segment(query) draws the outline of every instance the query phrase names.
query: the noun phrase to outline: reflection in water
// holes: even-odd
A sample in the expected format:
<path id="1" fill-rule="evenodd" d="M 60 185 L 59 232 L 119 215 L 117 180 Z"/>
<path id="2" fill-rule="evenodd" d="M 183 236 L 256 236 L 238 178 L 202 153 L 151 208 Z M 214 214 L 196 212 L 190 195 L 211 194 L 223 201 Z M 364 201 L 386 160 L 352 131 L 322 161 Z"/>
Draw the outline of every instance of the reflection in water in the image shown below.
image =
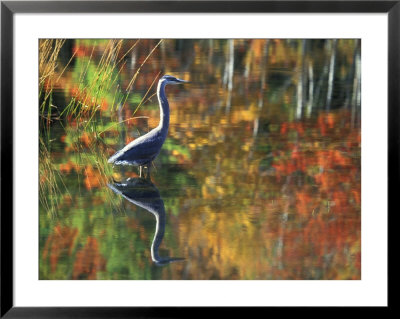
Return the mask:
<path id="1" fill-rule="evenodd" d="M 151 255 L 153 262 L 157 265 L 162 266 L 173 262 L 185 260 L 184 258 L 164 257 L 159 256 L 159 248 L 162 242 L 165 233 L 166 217 L 164 203 L 157 188 L 156 188 L 154 184 L 147 180 L 139 178 L 132 178 L 125 181 L 126 182 L 118 183 L 108 184 L 109 188 L 126 199 L 130 202 L 146 210 L 154 215 L 156 219 L 156 228 L 151 247 Z"/>

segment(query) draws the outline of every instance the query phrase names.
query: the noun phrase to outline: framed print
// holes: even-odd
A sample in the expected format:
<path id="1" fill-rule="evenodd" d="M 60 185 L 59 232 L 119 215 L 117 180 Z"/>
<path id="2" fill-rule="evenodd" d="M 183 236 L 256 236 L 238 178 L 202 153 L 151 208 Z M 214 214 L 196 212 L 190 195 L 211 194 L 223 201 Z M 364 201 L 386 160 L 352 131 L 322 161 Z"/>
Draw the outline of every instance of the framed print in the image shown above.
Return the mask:
<path id="1" fill-rule="evenodd" d="M 393 196 L 398 185 L 399 20 L 400 4 L 396 1 L 1 1 L 1 316 L 10 317 L 188 317 L 195 306 L 197 311 L 273 311 L 279 307 L 389 307 L 388 240 L 389 211 L 395 210 Z"/>

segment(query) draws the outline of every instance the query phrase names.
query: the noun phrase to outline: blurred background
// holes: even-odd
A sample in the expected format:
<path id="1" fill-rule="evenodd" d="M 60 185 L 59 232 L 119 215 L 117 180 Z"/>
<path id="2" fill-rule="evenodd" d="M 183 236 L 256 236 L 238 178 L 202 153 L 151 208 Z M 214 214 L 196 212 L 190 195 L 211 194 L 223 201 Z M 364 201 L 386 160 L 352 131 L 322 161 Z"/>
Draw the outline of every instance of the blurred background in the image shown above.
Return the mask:
<path id="1" fill-rule="evenodd" d="M 356 39 L 135 39 L 130 40 L 108 39 L 42 39 L 39 43 L 39 142 L 40 148 L 39 279 L 351 279 L 361 279 L 361 92 L 361 42 Z M 126 144 L 158 125 L 159 109 L 156 93 L 158 78 L 167 73 L 192 83 L 167 87 L 171 116 L 168 138 L 154 163 L 150 193 L 157 212 L 153 214 L 133 201 L 136 188 L 117 188 L 115 183 L 129 179 L 137 182 L 137 167 L 112 167 L 106 159 Z M 152 260 L 156 228 L 158 233 L 158 252 L 161 257 L 180 257 L 185 259 L 159 265 Z"/>

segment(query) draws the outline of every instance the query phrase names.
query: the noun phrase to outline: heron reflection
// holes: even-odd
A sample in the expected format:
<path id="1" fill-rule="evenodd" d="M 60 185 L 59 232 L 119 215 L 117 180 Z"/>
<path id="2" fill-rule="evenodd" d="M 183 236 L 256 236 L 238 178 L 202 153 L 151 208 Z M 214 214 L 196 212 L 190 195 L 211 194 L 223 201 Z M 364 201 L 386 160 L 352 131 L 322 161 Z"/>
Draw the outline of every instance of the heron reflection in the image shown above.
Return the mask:
<path id="1" fill-rule="evenodd" d="M 161 257 L 159 254 L 159 248 L 162 242 L 164 236 L 166 223 L 166 216 L 164 203 L 157 188 L 151 181 L 140 178 L 132 178 L 120 183 L 115 182 L 112 184 L 108 184 L 108 187 L 116 193 L 135 205 L 141 207 L 154 215 L 156 219 L 156 227 L 154 236 L 151 247 L 151 257 L 154 263 L 161 266 L 174 262 L 184 260 L 184 258 L 166 257 Z"/>

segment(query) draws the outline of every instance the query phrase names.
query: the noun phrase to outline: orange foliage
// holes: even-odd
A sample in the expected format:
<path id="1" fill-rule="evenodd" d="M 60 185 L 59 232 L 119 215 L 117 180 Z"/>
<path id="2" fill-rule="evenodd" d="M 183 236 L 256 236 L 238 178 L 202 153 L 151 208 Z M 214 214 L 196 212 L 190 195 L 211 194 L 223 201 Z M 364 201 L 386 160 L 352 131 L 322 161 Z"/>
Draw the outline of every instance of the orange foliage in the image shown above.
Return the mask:
<path id="1" fill-rule="evenodd" d="M 64 253 L 71 255 L 74 246 L 75 240 L 78 234 L 78 230 L 75 228 L 63 227 L 58 225 L 54 227 L 53 233 L 47 238 L 43 251 L 42 256 L 45 261 L 50 256 L 50 261 L 51 271 L 55 272 L 60 256 Z"/>
<path id="2" fill-rule="evenodd" d="M 75 44 L 72 50 L 72 52 L 74 52 L 76 57 L 81 57 L 90 56 L 91 50 L 87 45 L 79 44 L 81 45 Z"/>
<path id="3" fill-rule="evenodd" d="M 89 165 L 85 167 L 84 172 L 85 177 L 84 182 L 86 189 L 90 190 L 90 189 L 94 188 L 98 188 L 105 184 L 105 179 L 106 177 L 102 175 L 99 171 L 93 169 L 93 167 Z"/>
<path id="4" fill-rule="evenodd" d="M 103 99 L 100 101 L 100 105 L 99 103 L 101 111 L 107 111 L 109 108 L 109 104 L 107 100 L 106 99 Z"/>
<path id="5" fill-rule="evenodd" d="M 128 136 L 126 136 L 125 139 L 125 144 L 128 144 L 134 140 L 135 140 L 135 138 Z"/>
<path id="6" fill-rule="evenodd" d="M 95 238 L 88 236 L 86 244 L 80 251 L 77 252 L 75 262 L 73 268 L 73 272 L 72 279 L 86 279 L 90 280 L 97 279 L 97 272 L 106 270 L 105 269 L 106 262 L 99 252 L 98 242 Z"/>
<path id="7" fill-rule="evenodd" d="M 90 136 L 89 133 L 85 132 L 80 136 L 80 140 L 86 147 L 90 145 L 93 140 L 93 137 Z"/>
<path id="8" fill-rule="evenodd" d="M 304 127 L 303 123 L 299 122 L 285 122 L 281 124 L 281 131 L 280 129 L 281 134 L 286 134 L 289 130 L 293 130 L 297 132 L 301 136 L 305 135 L 304 134 Z"/>
<path id="9" fill-rule="evenodd" d="M 272 277 L 277 278 L 307 278 L 306 271 L 312 268 L 312 262 L 317 265 L 326 263 L 331 258 L 330 262 L 340 265 L 349 265 L 347 249 L 351 249 L 352 255 L 351 270 L 346 274 L 334 268 L 325 273 L 325 278 L 334 279 L 359 279 L 361 263 L 360 225 L 361 221 L 360 206 L 361 202 L 360 167 L 360 132 L 358 128 L 351 129 L 343 120 L 347 115 L 333 112 L 319 115 L 315 127 L 312 122 L 306 134 L 293 145 L 285 140 L 286 149 L 281 149 L 274 154 L 275 177 L 277 182 L 286 181 L 282 189 L 286 197 L 282 204 L 282 211 L 288 211 L 293 206 L 295 214 L 303 218 L 303 231 L 293 227 L 280 229 L 274 236 L 284 239 L 284 248 L 278 257 L 291 263 L 290 272 L 284 269 L 273 269 Z M 294 123 L 283 123 L 279 129 L 283 139 L 289 138 L 288 133 L 295 131 L 300 135 L 299 127 Z M 323 143 L 313 141 L 315 128 L 319 130 L 321 134 L 326 136 Z M 309 176 L 315 180 L 315 188 L 303 184 L 304 176 Z M 341 130 L 333 132 L 338 124 L 342 115 Z M 306 256 L 319 256 L 316 260 Z M 296 262 L 296 255 L 301 261 Z M 339 137 L 341 142 L 336 142 Z"/>
<path id="10" fill-rule="evenodd" d="M 312 198 L 310 194 L 306 191 L 304 190 L 296 193 L 296 200 L 297 198 L 296 207 L 297 211 L 302 215 L 310 215 L 311 205 L 310 205 L 312 202 Z"/>
<path id="11" fill-rule="evenodd" d="M 78 172 L 80 171 L 80 167 L 76 164 L 71 161 L 66 162 L 68 163 L 63 163 L 59 164 L 59 168 L 61 173 L 68 174 L 73 170 L 76 170 L 74 171 Z"/>

